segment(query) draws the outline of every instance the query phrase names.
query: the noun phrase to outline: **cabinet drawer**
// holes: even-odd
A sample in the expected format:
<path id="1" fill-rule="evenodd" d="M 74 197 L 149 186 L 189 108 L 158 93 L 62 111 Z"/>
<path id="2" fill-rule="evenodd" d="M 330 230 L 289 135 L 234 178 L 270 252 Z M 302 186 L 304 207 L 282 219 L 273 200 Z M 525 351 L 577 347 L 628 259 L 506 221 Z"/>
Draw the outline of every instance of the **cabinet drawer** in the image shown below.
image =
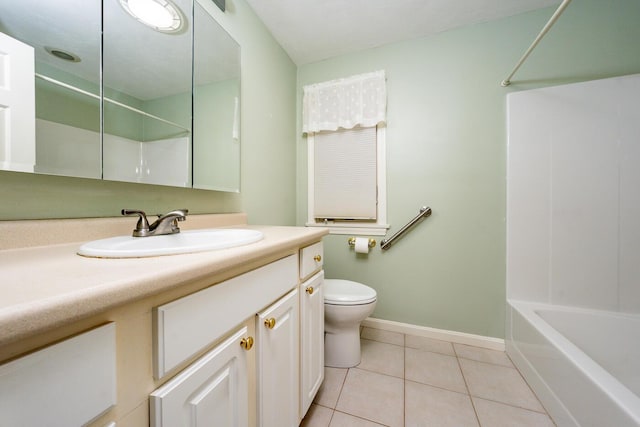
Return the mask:
<path id="1" fill-rule="evenodd" d="M 76 426 L 84 425 L 104 412 L 116 403 L 116 358 L 115 323 L 110 323 L 0 366 L 0 425 L 7 426 Z"/>
<path id="2" fill-rule="evenodd" d="M 154 376 L 159 379 L 183 362 L 220 338 L 233 328 L 295 287 L 298 282 L 298 264 L 296 255 L 291 255 L 285 258 L 159 307 L 154 310 Z"/>
<path id="3" fill-rule="evenodd" d="M 319 242 L 301 249 L 300 254 L 300 278 L 305 279 L 322 268 L 323 264 L 323 246 L 322 242 Z"/>

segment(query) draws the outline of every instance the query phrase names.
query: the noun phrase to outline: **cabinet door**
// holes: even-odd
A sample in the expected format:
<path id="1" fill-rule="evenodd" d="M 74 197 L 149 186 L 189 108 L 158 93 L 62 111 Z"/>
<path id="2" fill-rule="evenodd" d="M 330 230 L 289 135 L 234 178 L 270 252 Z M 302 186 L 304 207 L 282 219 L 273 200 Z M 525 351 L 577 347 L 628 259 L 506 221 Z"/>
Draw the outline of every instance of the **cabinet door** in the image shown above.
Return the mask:
<path id="1" fill-rule="evenodd" d="M 300 309 L 301 317 L 300 346 L 301 350 L 300 361 L 300 418 L 303 418 L 310 406 L 324 378 L 324 300 L 323 293 L 324 271 L 322 271 L 300 285 Z"/>
<path id="2" fill-rule="evenodd" d="M 299 319 L 298 315 L 299 303 L 298 289 L 296 288 L 267 309 L 257 315 L 256 336 L 258 351 L 257 355 L 258 417 L 258 425 L 262 427 L 298 427 L 299 377 Z"/>
<path id="3" fill-rule="evenodd" d="M 150 397 L 151 411 L 151 426 L 162 427 L 188 426 L 195 427 L 209 426 L 232 427 L 243 427 L 248 425 L 248 416 L 249 408 L 247 374 L 248 365 L 246 346 L 240 345 L 247 336 L 248 328 L 245 326 L 167 383 L 152 393 Z"/>

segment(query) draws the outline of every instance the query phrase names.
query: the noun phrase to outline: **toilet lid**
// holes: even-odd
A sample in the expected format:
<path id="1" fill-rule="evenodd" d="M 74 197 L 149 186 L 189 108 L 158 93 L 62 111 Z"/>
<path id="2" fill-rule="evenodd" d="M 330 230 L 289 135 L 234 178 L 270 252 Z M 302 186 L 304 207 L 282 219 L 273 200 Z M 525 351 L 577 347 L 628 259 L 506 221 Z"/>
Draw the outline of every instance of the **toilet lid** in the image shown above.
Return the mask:
<path id="1" fill-rule="evenodd" d="M 324 299 L 325 303 L 337 305 L 357 305 L 370 303 L 375 301 L 377 295 L 375 290 L 367 286 L 357 282 L 339 279 L 325 279 L 324 284 Z"/>

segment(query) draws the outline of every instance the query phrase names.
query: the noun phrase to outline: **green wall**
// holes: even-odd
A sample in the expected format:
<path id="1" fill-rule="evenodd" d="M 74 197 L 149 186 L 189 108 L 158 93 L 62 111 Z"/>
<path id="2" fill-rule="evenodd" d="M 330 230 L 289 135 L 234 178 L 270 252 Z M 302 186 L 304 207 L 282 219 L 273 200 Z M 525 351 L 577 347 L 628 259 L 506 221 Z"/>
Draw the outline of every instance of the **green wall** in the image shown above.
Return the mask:
<path id="1" fill-rule="evenodd" d="M 367 256 L 355 255 L 347 244 L 347 236 L 333 235 L 325 238 L 326 276 L 361 281 L 375 288 L 379 297 L 374 317 L 413 324 L 497 337 L 504 336 L 505 290 L 505 216 L 506 136 L 505 95 L 511 91 L 640 72 L 640 3 L 636 0 L 579 0 L 572 3 L 514 78 L 512 86 L 506 89 L 499 85 L 556 9 L 550 8 L 488 23 L 470 26 L 421 39 L 393 44 L 298 67 L 298 173 L 297 224 L 304 224 L 306 217 L 306 142 L 300 127 L 302 89 L 303 85 L 380 69 L 386 70 L 388 87 L 387 172 L 389 235 L 398 230 L 426 204 L 432 207 L 433 215 L 409 233 L 389 250 L 382 253 L 378 246 Z"/>
<path id="2" fill-rule="evenodd" d="M 139 208 L 153 213 L 166 211 L 178 207 L 188 207 L 192 213 L 248 212 L 250 223 L 291 225 L 295 223 L 295 115 L 296 67 L 251 10 L 244 0 L 227 0 L 227 10 L 224 14 L 210 0 L 201 3 L 242 47 L 241 140 L 241 194 L 125 183 L 0 171 L 0 220 L 117 216 L 122 208 Z"/>

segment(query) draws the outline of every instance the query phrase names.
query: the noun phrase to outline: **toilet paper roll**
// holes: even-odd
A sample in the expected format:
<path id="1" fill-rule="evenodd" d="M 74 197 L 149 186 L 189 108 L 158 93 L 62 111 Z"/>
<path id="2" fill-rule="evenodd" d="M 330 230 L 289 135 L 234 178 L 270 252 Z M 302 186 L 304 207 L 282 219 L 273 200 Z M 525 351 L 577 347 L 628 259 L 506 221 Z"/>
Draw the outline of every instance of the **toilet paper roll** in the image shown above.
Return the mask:
<path id="1" fill-rule="evenodd" d="M 355 240 L 355 252 L 358 253 L 368 254 L 369 252 L 369 239 L 364 237 L 357 237 Z"/>

